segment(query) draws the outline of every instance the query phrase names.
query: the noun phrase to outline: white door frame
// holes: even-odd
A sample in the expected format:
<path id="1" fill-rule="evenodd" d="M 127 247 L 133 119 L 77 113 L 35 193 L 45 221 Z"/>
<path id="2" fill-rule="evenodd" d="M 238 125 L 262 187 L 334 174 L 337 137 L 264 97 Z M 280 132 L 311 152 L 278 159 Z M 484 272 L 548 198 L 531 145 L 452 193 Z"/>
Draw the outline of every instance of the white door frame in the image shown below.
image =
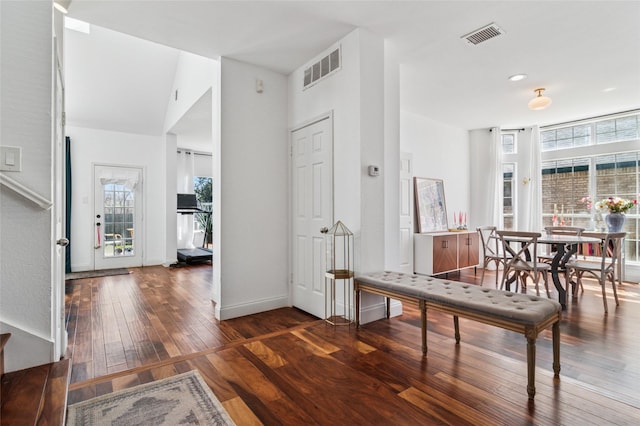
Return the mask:
<path id="1" fill-rule="evenodd" d="M 334 164 L 334 137 L 333 133 L 334 125 L 333 111 L 329 111 L 325 113 L 305 121 L 289 129 L 289 189 L 289 222 L 290 224 L 289 235 L 289 300 L 292 306 L 294 303 L 294 293 L 295 289 L 294 276 L 294 269 L 296 265 L 294 261 L 294 250 L 295 244 L 294 240 L 295 236 L 294 229 L 294 200 L 295 202 L 293 167 L 294 167 L 293 150 L 293 135 L 295 132 L 328 119 L 331 130 L 331 142 L 332 146 L 331 161 L 331 217 L 329 221 L 325 226 L 330 227 L 333 223 L 333 218 L 335 217 L 334 188 L 333 170 Z"/>
<path id="2" fill-rule="evenodd" d="M 413 218 L 414 207 L 413 184 L 413 155 L 410 153 L 402 152 L 400 155 L 400 163 L 399 172 L 400 178 L 399 199 L 400 203 L 399 208 L 399 222 L 400 226 L 399 233 L 399 272 L 412 274 L 414 272 L 413 263 L 413 235 L 414 231 Z"/>
<path id="3" fill-rule="evenodd" d="M 66 246 L 68 242 L 66 238 L 66 203 L 65 199 L 66 187 L 66 167 L 65 152 L 66 152 L 64 124 L 64 81 L 58 55 L 58 49 L 54 47 L 54 74 L 53 115 L 54 119 L 53 152 L 53 179 L 52 236 L 52 266 L 51 270 L 52 276 L 52 324 L 53 346 L 52 361 L 58 361 L 67 351 L 68 337 L 65 322 L 65 268 Z M 54 36 L 54 46 L 58 46 L 57 40 Z"/>

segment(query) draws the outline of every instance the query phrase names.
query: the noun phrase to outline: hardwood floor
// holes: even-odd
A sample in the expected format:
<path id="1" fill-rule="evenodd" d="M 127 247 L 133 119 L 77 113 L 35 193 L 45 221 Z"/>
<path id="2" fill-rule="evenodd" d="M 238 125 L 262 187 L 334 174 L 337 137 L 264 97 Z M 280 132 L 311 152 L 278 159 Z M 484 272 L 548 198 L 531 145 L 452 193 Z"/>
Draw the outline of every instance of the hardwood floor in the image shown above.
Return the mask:
<path id="1" fill-rule="evenodd" d="M 428 313 L 428 356 L 422 357 L 420 345 L 419 311 L 405 306 L 403 316 L 376 321 L 360 327 L 334 327 L 292 307 L 221 322 L 215 321 L 210 297 L 211 267 L 204 265 L 174 269 L 159 267 L 136 268 L 130 275 L 67 281 L 68 326 L 72 367 L 68 404 L 197 368 L 238 425 L 267 424 L 378 424 L 569 425 L 640 424 L 640 340 L 637 333 L 640 322 L 640 286 L 626 283 L 619 290 L 621 304 L 604 314 L 599 286 L 586 280 L 584 293 L 570 300 L 561 324 L 561 380 L 553 380 L 551 330 L 543 332 L 537 342 L 536 401 L 528 402 L 526 390 L 526 340 L 519 334 L 461 319 L 461 345 L 454 344 L 452 317 L 436 312 Z M 480 281 L 472 269 L 448 278 L 474 283 Z M 493 275 L 485 275 L 485 286 L 494 286 Z"/>

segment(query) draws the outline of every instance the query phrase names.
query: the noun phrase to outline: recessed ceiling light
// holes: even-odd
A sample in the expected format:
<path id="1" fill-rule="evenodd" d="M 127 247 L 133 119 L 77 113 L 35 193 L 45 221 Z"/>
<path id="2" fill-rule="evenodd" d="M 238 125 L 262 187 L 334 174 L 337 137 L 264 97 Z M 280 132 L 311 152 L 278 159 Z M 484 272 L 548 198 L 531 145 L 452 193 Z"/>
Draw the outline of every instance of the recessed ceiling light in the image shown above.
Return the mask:
<path id="1" fill-rule="evenodd" d="M 520 81 L 526 78 L 528 76 L 525 74 L 516 74 L 509 77 L 508 80 L 513 82 L 518 81 Z"/>
<path id="2" fill-rule="evenodd" d="M 603 89 L 603 93 L 604 92 L 606 93 L 611 92 L 616 90 L 616 87 L 611 87 Z"/>

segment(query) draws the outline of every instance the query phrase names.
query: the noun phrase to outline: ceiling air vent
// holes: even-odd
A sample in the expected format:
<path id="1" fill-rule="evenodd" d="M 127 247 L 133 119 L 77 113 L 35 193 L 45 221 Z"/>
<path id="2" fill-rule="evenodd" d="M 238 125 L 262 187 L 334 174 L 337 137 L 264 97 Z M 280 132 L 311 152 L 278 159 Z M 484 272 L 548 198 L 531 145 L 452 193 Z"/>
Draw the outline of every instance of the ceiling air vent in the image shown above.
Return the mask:
<path id="1" fill-rule="evenodd" d="M 323 78 L 327 77 L 341 68 L 341 49 L 339 47 L 327 55 L 304 70 L 303 90 L 313 85 Z"/>
<path id="2" fill-rule="evenodd" d="M 492 23 L 486 26 L 461 37 L 465 41 L 470 44 L 476 45 L 498 36 L 504 34 L 504 31 L 494 23 Z"/>

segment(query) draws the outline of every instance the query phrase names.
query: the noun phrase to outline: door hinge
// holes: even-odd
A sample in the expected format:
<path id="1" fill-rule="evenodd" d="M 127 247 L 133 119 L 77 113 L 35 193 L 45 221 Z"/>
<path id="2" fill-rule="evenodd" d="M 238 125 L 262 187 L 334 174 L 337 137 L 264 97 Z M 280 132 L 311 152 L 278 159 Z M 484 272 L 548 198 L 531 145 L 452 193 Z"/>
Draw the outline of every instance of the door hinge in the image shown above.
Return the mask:
<path id="1" fill-rule="evenodd" d="M 62 112 L 61 123 L 62 121 L 62 126 L 65 127 L 66 125 L 66 112 Z"/>

